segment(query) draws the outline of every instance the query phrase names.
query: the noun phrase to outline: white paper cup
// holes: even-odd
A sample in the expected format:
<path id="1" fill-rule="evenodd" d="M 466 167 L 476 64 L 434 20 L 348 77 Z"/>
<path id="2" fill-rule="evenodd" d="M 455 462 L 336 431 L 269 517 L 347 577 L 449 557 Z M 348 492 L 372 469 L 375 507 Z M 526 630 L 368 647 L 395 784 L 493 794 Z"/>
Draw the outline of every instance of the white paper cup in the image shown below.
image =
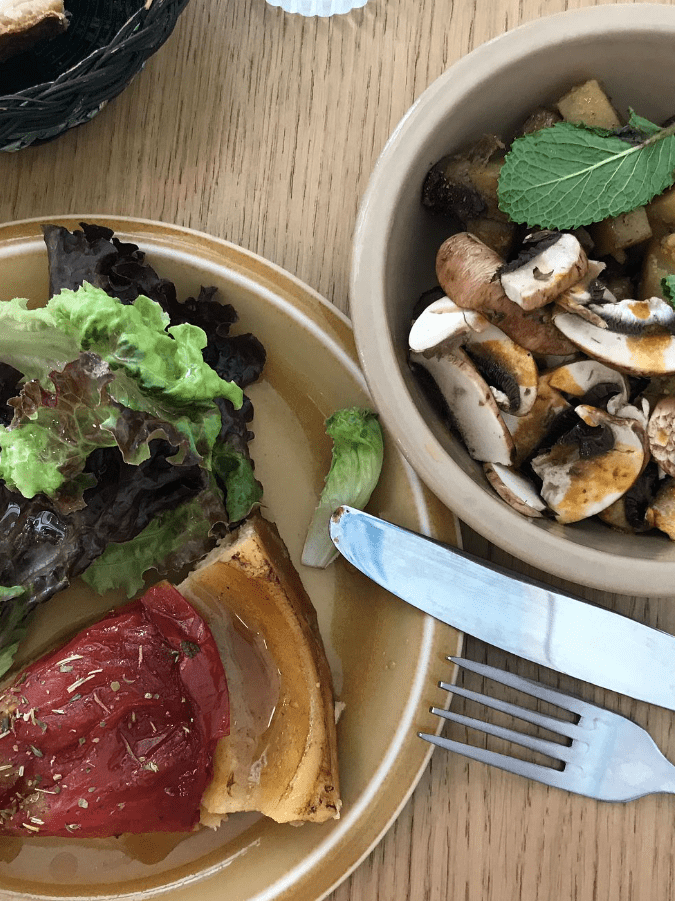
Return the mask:
<path id="1" fill-rule="evenodd" d="M 344 14 L 354 9 L 363 7 L 368 0 L 266 0 L 270 5 L 281 8 L 286 12 L 299 14 L 305 16 L 316 16 L 327 17 L 338 14 Z"/>

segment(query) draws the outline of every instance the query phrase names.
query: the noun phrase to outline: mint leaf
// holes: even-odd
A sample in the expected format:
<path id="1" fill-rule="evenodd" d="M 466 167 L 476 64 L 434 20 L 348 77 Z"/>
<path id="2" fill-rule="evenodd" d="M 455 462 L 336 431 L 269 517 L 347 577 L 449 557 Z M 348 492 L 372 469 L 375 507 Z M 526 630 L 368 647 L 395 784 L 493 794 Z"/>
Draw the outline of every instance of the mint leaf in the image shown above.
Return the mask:
<path id="1" fill-rule="evenodd" d="M 636 114 L 634 110 L 630 109 L 630 115 L 628 125 L 631 128 L 641 133 L 647 137 L 658 134 L 661 130 L 660 126 L 659 126 L 647 119 Z"/>
<path id="2" fill-rule="evenodd" d="M 551 127 L 516 139 L 505 159 L 499 178 L 499 207 L 516 222 L 543 228 L 572 229 L 627 212 L 645 204 L 675 182 L 675 126 L 660 129 L 638 144 L 630 144 L 608 131 L 560 121 Z M 640 118 L 646 128 L 653 124 Z"/>

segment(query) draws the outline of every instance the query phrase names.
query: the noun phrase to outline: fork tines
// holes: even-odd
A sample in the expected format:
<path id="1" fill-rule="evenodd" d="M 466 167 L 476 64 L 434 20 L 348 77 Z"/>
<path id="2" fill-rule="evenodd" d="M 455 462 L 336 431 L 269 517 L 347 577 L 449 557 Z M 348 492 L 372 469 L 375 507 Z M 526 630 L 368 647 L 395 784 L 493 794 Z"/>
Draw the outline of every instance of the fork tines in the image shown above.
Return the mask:
<path id="1" fill-rule="evenodd" d="M 462 755 L 524 776 L 555 785 L 563 772 L 550 767 L 518 759 L 482 748 L 427 733 L 418 733 L 419 737 L 435 745 Z M 581 700 L 561 693 L 534 681 L 482 664 L 461 658 L 450 657 L 449 660 L 465 669 L 567 710 L 581 717 L 590 707 Z M 571 746 L 540 738 L 446 710 L 434 707 L 430 711 L 445 719 L 517 744 L 565 763 L 571 761 L 573 754 Z M 481 703 L 485 706 L 574 740 L 581 737 L 582 730 L 578 725 L 448 683 L 440 683 L 440 687 L 462 697 Z"/>

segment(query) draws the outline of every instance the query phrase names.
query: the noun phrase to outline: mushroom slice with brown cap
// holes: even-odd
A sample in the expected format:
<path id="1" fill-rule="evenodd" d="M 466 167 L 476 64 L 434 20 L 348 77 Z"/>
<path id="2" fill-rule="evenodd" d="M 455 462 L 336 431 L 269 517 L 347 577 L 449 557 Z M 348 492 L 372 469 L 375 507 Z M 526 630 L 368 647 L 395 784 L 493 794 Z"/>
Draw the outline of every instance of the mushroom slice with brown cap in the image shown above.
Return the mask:
<path id="1" fill-rule="evenodd" d="M 524 251 L 514 260 L 501 268 L 500 277 L 501 285 L 507 297 L 525 310 L 532 310 L 546 305 L 576 283 L 585 275 L 588 268 L 588 259 L 578 239 L 571 233 L 556 232 L 545 236 L 542 240 L 525 247 Z"/>
<path id="2" fill-rule="evenodd" d="M 591 304 L 588 308 L 606 322 L 607 328 L 600 328 L 575 314 L 556 312 L 553 316 L 553 320 L 558 329 L 590 357 L 605 363 L 625 373 L 646 376 L 656 376 L 675 372 L 675 310 L 662 298 L 654 297 L 647 300 L 625 300 L 602 305 Z"/>
<path id="3" fill-rule="evenodd" d="M 459 232 L 446 239 L 438 250 L 436 261 L 436 273 L 441 286 L 448 296 L 452 298 L 457 305 L 463 308 L 484 311 L 498 309 L 507 298 L 499 282 L 498 273 L 504 262 L 501 256 L 469 232 Z"/>
<path id="4" fill-rule="evenodd" d="M 574 345 L 565 338 L 552 322 L 549 311 L 539 309 L 527 312 L 507 297 L 500 283 L 498 273 L 505 262 L 497 253 L 469 232 L 460 232 L 449 237 L 440 247 L 436 259 L 436 275 L 443 290 L 460 308 L 478 310 L 520 346 L 536 354 L 566 355 L 575 352 Z"/>
<path id="5" fill-rule="evenodd" d="M 642 471 L 645 462 L 644 435 L 642 428 L 635 420 L 612 416 L 605 411 L 585 405 L 575 408 L 581 422 L 545 453 L 532 460 L 532 469 L 542 480 L 541 495 L 561 523 L 571 523 L 593 516 L 612 504 L 630 488 Z"/>
<path id="6" fill-rule="evenodd" d="M 529 479 L 521 473 L 514 469 L 497 463 L 485 463 L 484 470 L 488 480 L 498 495 L 519 513 L 532 517 L 541 517 L 546 505 Z"/>
<path id="7" fill-rule="evenodd" d="M 415 353 L 441 355 L 461 346 L 491 389 L 499 408 L 515 415 L 524 415 L 532 406 L 536 396 L 538 374 L 536 364 L 530 352 L 522 348 L 478 312 L 459 308 L 449 298 L 445 297 L 431 303 L 414 322 L 409 335 L 409 349 Z"/>
<path id="8" fill-rule="evenodd" d="M 410 353 L 410 360 L 427 371 L 438 387 L 448 407 L 452 419 L 460 434 L 471 457 L 482 462 L 490 461 L 511 464 L 515 450 L 512 438 L 505 425 L 492 392 L 462 349 L 458 347 L 450 353 L 427 356 L 421 353 Z"/>
<path id="9" fill-rule="evenodd" d="M 575 348 L 575 352 L 571 354 L 561 355 L 537 355 L 537 361 L 539 366 L 540 372 L 547 372 L 552 370 L 586 358 L 579 350 Z"/>

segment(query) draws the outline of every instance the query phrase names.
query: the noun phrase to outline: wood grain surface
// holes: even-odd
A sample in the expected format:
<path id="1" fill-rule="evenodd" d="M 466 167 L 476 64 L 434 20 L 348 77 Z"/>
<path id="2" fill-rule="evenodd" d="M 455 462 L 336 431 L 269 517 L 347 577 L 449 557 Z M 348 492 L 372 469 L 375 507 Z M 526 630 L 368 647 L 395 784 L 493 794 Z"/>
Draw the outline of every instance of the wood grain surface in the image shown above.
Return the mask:
<path id="1" fill-rule="evenodd" d="M 359 201 L 376 158 L 405 110 L 438 75 L 472 48 L 527 20 L 592 3 L 557 0 L 370 0 L 363 9 L 327 20 L 288 15 L 260 0 L 191 0 L 172 36 L 125 92 L 89 123 L 48 144 L 0 156 L 0 221 L 71 213 L 131 215 L 188 226 L 240 244 L 291 271 L 347 313 L 351 239 Z M 659 795 L 626 805 L 601 804 L 541 786 L 438 751 L 401 816 L 370 856 L 335 890 L 331 901 L 516 901 L 670 901 L 675 895 L 673 844 L 675 799 Z M 469 638 L 466 655 L 554 683 L 627 714 L 648 728 L 660 747 L 675 761 L 674 715 L 546 672 Z M 675 633 L 675 602 L 611 595 L 566 586 L 578 594 Z M 465 530 L 465 547 L 491 560 L 537 575 Z M 461 728 L 452 734 L 467 739 Z"/>

